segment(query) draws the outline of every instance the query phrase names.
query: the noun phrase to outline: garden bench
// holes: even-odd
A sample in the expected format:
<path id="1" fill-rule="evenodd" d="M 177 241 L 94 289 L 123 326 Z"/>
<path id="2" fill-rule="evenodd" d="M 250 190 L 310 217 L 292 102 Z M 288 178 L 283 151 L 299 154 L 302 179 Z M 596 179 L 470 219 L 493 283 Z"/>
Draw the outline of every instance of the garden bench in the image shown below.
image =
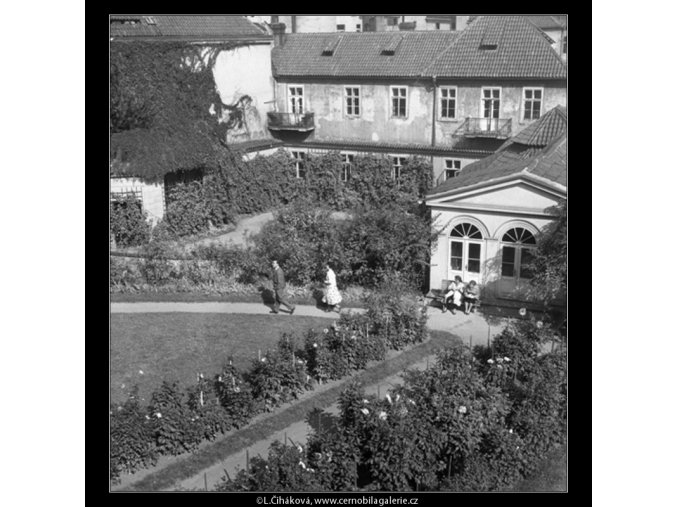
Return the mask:
<path id="1" fill-rule="evenodd" d="M 432 289 L 432 287 L 424 297 L 431 299 L 429 305 L 435 302 L 439 302 L 440 306 L 444 307 L 444 300 L 447 289 L 452 280 L 441 280 L 440 289 Z"/>
<path id="2" fill-rule="evenodd" d="M 444 310 L 445 299 L 445 295 L 448 291 L 448 287 L 452 280 L 443 279 L 440 284 L 440 289 L 430 289 L 428 293 L 424 296 L 431 300 L 429 304 L 431 306 L 433 302 L 437 302 Z M 475 304 L 475 308 L 480 308 L 480 298 L 478 298 Z M 462 298 L 460 303 L 464 303 L 464 298 Z"/>

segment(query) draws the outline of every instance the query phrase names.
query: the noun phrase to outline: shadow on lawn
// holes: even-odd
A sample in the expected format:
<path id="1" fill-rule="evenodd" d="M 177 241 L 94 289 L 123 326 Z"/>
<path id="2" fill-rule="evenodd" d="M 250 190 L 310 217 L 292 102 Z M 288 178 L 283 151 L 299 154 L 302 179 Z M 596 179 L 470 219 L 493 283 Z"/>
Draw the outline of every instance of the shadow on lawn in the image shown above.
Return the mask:
<path id="1" fill-rule="evenodd" d="M 271 306 L 275 304 L 274 294 L 272 290 L 259 285 L 258 290 L 260 294 L 264 305 Z"/>
<path id="2" fill-rule="evenodd" d="M 306 417 L 306 423 L 313 429 L 315 433 L 319 434 L 323 432 L 329 432 L 333 433 L 336 432 L 338 419 L 337 417 L 319 409 L 320 408 L 315 408 L 309 412 Z"/>

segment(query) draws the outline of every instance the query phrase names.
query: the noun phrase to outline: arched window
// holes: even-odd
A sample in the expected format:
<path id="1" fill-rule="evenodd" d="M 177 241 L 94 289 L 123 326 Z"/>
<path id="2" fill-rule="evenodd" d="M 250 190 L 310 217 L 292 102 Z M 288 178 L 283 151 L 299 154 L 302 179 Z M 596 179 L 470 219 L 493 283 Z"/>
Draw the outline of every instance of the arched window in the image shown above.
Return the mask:
<path id="1" fill-rule="evenodd" d="M 461 223 L 453 228 L 450 234 L 453 237 L 457 237 L 477 239 L 482 239 L 482 235 L 477 227 L 469 223 Z"/>
<path id="2" fill-rule="evenodd" d="M 516 227 L 509 230 L 502 236 L 501 240 L 503 244 L 502 249 L 502 257 L 501 276 L 505 278 L 524 279 L 528 279 L 533 276 L 526 267 L 533 257 L 532 251 L 535 247 L 536 243 L 536 239 L 532 233 L 526 229 L 521 227 Z"/>

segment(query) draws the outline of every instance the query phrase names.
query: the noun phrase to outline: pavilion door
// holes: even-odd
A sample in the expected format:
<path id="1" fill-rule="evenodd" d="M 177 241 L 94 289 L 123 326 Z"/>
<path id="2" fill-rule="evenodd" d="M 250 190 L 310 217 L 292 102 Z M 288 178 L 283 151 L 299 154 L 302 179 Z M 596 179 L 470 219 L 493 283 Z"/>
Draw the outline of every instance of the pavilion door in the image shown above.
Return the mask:
<path id="1" fill-rule="evenodd" d="M 533 255 L 530 248 L 521 247 L 521 246 L 503 245 L 502 258 L 501 275 L 499 287 L 500 296 L 508 296 L 519 299 L 521 297 L 525 296 L 526 291 L 529 287 L 529 281 L 532 275 L 525 266 L 531 259 Z"/>
<path id="2" fill-rule="evenodd" d="M 482 242 L 464 239 L 450 239 L 450 260 L 448 274 L 448 279 L 453 280 L 458 274 L 466 284 L 474 279 L 479 285 L 480 281 L 480 273 L 482 246 Z"/>

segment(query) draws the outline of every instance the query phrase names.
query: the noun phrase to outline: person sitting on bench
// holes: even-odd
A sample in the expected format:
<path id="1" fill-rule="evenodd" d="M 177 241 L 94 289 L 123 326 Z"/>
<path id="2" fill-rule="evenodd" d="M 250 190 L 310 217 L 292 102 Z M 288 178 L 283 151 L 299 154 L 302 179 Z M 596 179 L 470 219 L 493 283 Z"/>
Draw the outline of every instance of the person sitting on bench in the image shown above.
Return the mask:
<path id="1" fill-rule="evenodd" d="M 464 285 L 461 276 L 455 276 L 455 280 L 450 283 L 448 287 L 447 292 L 444 296 L 443 301 L 443 314 L 447 309 L 448 299 L 451 298 L 452 300 L 451 310 L 452 314 L 456 313 L 455 309 L 456 307 L 460 308 L 463 293 Z"/>
<path id="2" fill-rule="evenodd" d="M 479 287 L 476 282 L 477 281 L 472 280 L 465 288 L 464 293 L 465 313 L 466 315 L 470 313 L 470 311 L 474 311 L 474 308 L 477 304 L 479 297 Z"/>

